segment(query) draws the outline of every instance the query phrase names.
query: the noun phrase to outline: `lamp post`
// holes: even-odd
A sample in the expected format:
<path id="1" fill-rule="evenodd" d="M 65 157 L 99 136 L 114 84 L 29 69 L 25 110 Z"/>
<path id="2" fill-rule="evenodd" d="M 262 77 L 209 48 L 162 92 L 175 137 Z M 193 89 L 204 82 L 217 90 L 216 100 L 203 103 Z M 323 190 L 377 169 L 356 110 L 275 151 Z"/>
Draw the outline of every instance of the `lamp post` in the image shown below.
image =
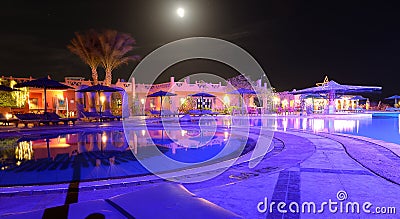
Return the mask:
<path id="1" fill-rule="evenodd" d="M 143 98 L 141 99 L 142 109 L 142 115 L 145 115 L 145 99 Z"/>

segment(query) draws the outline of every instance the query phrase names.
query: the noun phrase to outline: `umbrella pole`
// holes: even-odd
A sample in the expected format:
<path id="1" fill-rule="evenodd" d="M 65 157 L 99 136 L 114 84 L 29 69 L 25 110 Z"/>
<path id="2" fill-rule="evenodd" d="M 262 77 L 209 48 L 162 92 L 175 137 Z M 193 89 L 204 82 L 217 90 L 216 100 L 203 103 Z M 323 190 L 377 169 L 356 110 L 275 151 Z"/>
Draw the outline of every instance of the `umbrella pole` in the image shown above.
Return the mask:
<path id="1" fill-rule="evenodd" d="M 47 94 L 46 90 L 47 90 L 45 86 L 44 89 L 44 106 L 45 104 L 44 109 L 44 113 L 48 112 L 47 111 L 47 96 L 46 92 Z"/>
<path id="2" fill-rule="evenodd" d="M 162 99 L 163 99 L 161 95 L 160 97 L 160 118 L 162 115 Z"/>
<path id="3" fill-rule="evenodd" d="M 98 95 L 99 109 L 100 116 L 102 113 L 102 105 L 100 100 L 101 94 L 100 96 L 100 91 L 97 92 Z"/>
<path id="4" fill-rule="evenodd" d="M 241 100 L 240 99 L 241 108 L 240 112 L 241 111 L 240 113 L 241 115 L 244 114 L 244 108 L 243 110 L 244 100 L 244 94 L 240 94 Z"/>

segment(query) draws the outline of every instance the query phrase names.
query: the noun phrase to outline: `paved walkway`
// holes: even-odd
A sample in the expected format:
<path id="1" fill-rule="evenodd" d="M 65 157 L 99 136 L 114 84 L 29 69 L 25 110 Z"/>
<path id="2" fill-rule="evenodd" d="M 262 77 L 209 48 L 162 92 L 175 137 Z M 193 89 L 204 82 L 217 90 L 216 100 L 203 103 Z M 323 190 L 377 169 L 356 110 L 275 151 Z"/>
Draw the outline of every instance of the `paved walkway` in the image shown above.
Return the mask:
<path id="1" fill-rule="evenodd" d="M 367 214 L 361 211 L 364 202 L 371 202 L 372 206 L 368 209 L 375 213 L 377 207 L 395 207 L 400 211 L 400 186 L 395 182 L 400 173 L 395 170 L 400 164 L 397 155 L 378 145 L 361 139 L 350 138 L 345 136 L 296 132 L 276 132 L 274 138 L 275 149 L 265 157 L 260 164 L 253 169 L 249 169 L 246 163 L 235 166 L 212 180 L 199 183 L 184 185 L 189 191 L 245 218 L 355 218 L 376 217 L 378 214 Z M 25 195 L 0 195 L 0 215 L 9 213 L 35 210 L 64 204 L 66 193 L 49 193 L 51 194 Z M 109 187 L 96 190 L 85 190 L 79 191 L 78 201 L 83 202 L 96 199 L 105 199 L 119 194 L 143 189 L 159 183 L 168 183 L 161 180 L 139 183 L 127 186 L 122 185 Z M 279 213 L 276 207 L 278 202 L 285 202 L 287 205 L 284 209 L 289 210 L 288 206 L 292 202 L 299 203 L 301 212 L 301 204 L 305 202 L 315 202 L 317 211 L 321 209 L 321 203 L 330 201 L 338 203 L 339 210 L 334 214 L 329 211 L 329 206 L 325 205 L 323 213 Z M 256 206 L 261 202 L 267 198 L 268 203 L 276 202 L 272 212 L 259 213 Z M 345 213 L 347 202 L 359 202 L 361 213 Z M 387 214 L 388 215 L 378 215 L 384 218 L 395 218 L 399 216 Z M 341 214 L 340 205 L 344 206 Z M 374 162 L 374 158 L 380 162 Z"/>

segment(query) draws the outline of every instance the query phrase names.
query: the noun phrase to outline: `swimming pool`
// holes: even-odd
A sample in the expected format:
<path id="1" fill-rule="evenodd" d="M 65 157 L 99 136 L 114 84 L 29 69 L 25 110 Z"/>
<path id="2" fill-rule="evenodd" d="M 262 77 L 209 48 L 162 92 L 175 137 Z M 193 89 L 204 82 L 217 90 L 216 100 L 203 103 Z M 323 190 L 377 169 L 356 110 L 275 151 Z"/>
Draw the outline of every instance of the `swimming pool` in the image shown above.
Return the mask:
<path id="1" fill-rule="evenodd" d="M 0 156 L 1 160 L 0 181 L 0 186 L 31 185 L 61 183 L 75 181 L 87 181 L 138 176 L 146 175 L 151 173 L 137 160 L 155 160 L 161 154 L 190 168 L 214 158 L 215 162 L 234 158 L 250 151 L 255 145 L 255 140 L 250 137 L 236 135 L 228 129 L 208 130 L 193 126 L 176 129 L 172 128 L 148 127 L 143 127 L 125 130 L 120 127 L 90 129 L 78 131 L 72 131 L 66 134 L 44 134 L 0 139 Z M 159 165 L 156 171 L 161 173 L 165 172 L 176 171 L 175 167 Z M 131 136 L 127 142 L 126 133 Z M 155 149 L 158 153 L 154 153 Z"/>
<path id="2" fill-rule="evenodd" d="M 319 118 L 284 118 L 280 117 L 272 120 L 271 122 L 275 123 L 276 130 L 289 130 L 291 129 L 304 130 L 316 132 L 345 133 L 355 135 L 368 137 L 385 141 L 400 144 L 400 122 L 398 116 L 374 116 L 371 118 L 354 119 L 348 118 L 344 119 L 334 118 L 336 119 L 330 118 L 325 119 Z"/>

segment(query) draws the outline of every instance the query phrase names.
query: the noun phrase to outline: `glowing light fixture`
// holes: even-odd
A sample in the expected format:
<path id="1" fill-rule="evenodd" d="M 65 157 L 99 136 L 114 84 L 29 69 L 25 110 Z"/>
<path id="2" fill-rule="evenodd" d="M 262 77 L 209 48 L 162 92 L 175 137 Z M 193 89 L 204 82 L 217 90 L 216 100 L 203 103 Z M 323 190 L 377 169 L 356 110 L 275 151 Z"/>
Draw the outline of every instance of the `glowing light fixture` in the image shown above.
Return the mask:
<path id="1" fill-rule="evenodd" d="M 105 101 L 105 96 L 101 96 L 100 99 L 101 103 L 103 104 Z"/>
<path id="2" fill-rule="evenodd" d="M 11 119 L 12 118 L 12 114 L 6 113 L 5 116 L 7 120 Z"/>

